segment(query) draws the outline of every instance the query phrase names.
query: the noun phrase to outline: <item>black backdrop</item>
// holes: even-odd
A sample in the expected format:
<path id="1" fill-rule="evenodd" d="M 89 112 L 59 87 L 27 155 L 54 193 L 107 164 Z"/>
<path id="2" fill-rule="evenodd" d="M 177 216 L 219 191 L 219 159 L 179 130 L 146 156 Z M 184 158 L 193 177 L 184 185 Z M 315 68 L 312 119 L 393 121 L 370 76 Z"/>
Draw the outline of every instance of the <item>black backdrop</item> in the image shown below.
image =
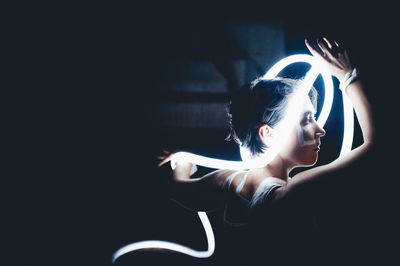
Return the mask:
<path id="1" fill-rule="evenodd" d="M 395 76 L 390 72 L 396 49 L 394 41 L 395 14 L 387 6 L 345 6 L 339 3 L 318 8 L 301 4 L 294 5 L 288 1 L 281 5 L 240 3 L 240 5 L 207 3 L 193 4 L 150 3 L 145 5 L 138 4 L 42 5 L 32 4 L 13 8 L 13 15 L 7 20 L 11 57 L 8 67 L 12 83 L 5 90 L 11 94 L 4 116 L 10 124 L 6 129 L 11 149 L 5 154 L 11 170 L 5 177 L 6 185 L 5 215 L 9 257 L 16 265 L 109 265 L 112 253 L 123 244 L 146 239 L 179 239 L 184 243 L 200 249 L 204 248 L 204 237 L 195 223 L 196 219 L 169 201 L 163 176 L 168 171 L 155 168 L 155 157 L 163 146 L 198 150 L 216 147 L 214 152 L 222 154 L 221 146 L 236 156 L 234 147 L 219 142 L 225 132 L 217 132 L 202 138 L 204 132 L 173 132 L 160 134 L 159 128 L 152 118 L 152 113 L 143 109 L 154 97 L 152 90 L 164 60 L 179 55 L 179 49 L 174 49 L 174 38 L 181 31 L 197 23 L 215 25 L 245 20 L 265 20 L 283 23 L 287 40 L 287 53 L 305 51 L 302 41 L 305 36 L 315 37 L 325 34 L 344 41 L 360 68 L 377 117 L 378 137 L 376 156 L 366 165 L 355 171 L 348 190 L 343 191 L 348 200 L 328 201 L 331 212 L 324 213 L 328 248 L 342 247 L 339 251 L 327 254 L 346 264 L 347 248 L 354 248 L 351 259 L 363 263 L 373 260 L 392 260 L 391 251 L 395 246 L 388 241 L 396 234 L 392 215 L 396 213 L 395 195 L 392 191 L 396 184 L 396 153 L 391 154 L 398 133 L 389 123 L 398 113 L 392 97 L 396 86 L 391 83 Z M 162 263 L 179 261 L 186 265 L 201 263 L 214 263 L 211 258 L 205 262 L 166 256 L 158 258 Z M 147 265 L 154 261 L 149 258 L 141 258 L 139 265 Z"/>

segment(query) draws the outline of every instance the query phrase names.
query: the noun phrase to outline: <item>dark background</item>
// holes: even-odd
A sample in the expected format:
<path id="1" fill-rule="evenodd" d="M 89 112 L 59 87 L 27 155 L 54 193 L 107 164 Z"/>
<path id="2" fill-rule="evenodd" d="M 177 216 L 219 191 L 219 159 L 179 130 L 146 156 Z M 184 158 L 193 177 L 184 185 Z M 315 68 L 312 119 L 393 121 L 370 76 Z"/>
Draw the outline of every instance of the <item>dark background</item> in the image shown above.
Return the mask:
<path id="1" fill-rule="evenodd" d="M 158 90 L 166 64 L 174 60 L 193 56 L 193 32 L 200 28 L 214 30 L 235 23 L 271 23 L 281 25 L 284 31 L 286 54 L 307 53 L 303 43 L 304 37 L 316 38 L 324 34 L 342 41 L 348 48 L 355 64 L 360 68 L 365 86 L 375 112 L 378 134 L 375 157 L 349 174 L 349 184 L 339 192 L 329 191 L 320 211 L 322 245 L 326 245 L 327 256 L 344 263 L 349 262 L 390 261 L 395 259 L 392 252 L 396 244 L 394 215 L 397 210 L 394 189 L 397 183 L 395 139 L 398 134 L 390 122 L 397 117 L 395 99 L 396 81 L 394 57 L 398 48 L 395 41 L 396 16 L 390 7 L 362 4 L 353 6 L 332 2 L 323 6 L 285 2 L 281 4 L 261 3 L 198 3 L 98 4 L 72 5 L 32 4 L 13 7 L 12 14 L 6 22 L 9 61 L 6 73 L 10 81 L 5 91 L 10 94 L 3 117 L 10 125 L 6 127 L 9 148 L 5 155 L 10 171 L 5 177 L 5 214 L 8 257 L 17 265 L 110 265 L 111 254 L 123 245 L 139 240 L 158 239 L 176 241 L 198 249 L 205 249 L 205 239 L 196 217 L 170 201 L 165 180 L 168 169 L 156 169 L 156 158 L 161 148 L 181 149 L 233 159 L 238 159 L 236 146 L 225 141 L 226 129 L 161 127 L 157 112 L 148 107 L 157 102 L 191 102 L 224 101 L 226 96 L 173 95 L 169 98 Z M 204 39 L 206 44 L 195 56 L 223 62 L 241 55 L 228 38 L 216 34 Z M 328 124 L 333 130 L 320 153 L 320 163 L 328 162 L 337 153 L 341 137 L 334 133 L 341 124 L 339 100 L 334 110 L 338 117 Z M 148 265 L 161 263 L 206 264 L 220 263 L 212 258 L 202 262 L 179 256 L 136 257 L 127 255 L 136 265 Z M 222 226 L 218 213 L 209 216 L 215 228 L 217 247 Z M 360 142 L 360 131 L 356 128 L 355 144 Z"/>

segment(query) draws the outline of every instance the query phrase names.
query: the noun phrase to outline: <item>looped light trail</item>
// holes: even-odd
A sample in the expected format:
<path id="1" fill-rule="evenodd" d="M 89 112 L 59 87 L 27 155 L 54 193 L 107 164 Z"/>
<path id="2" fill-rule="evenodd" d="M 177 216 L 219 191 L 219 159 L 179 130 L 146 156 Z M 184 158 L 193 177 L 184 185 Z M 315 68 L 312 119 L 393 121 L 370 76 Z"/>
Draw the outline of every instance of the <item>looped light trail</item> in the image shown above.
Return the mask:
<path id="1" fill-rule="evenodd" d="M 284 133 L 289 131 L 284 128 L 292 123 L 301 102 L 298 97 L 305 98 L 320 73 L 323 77 L 325 94 L 322 108 L 318 118 L 317 122 L 322 128 L 325 124 L 330 112 L 333 100 L 333 84 L 331 76 L 325 65 L 312 56 L 304 54 L 300 54 L 287 57 L 276 63 L 262 78 L 268 79 L 275 78 L 284 68 L 293 63 L 307 63 L 312 66 L 305 76 L 302 86 L 296 94 L 294 99 L 290 102 L 288 114 L 285 118 L 279 130 Z M 250 160 L 246 150 L 240 147 L 242 161 L 229 161 L 206 157 L 186 152 L 179 152 L 173 155 L 171 162 L 171 168 L 174 169 L 177 162 L 181 160 L 187 161 L 195 164 L 210 168 L 239 170 L 257 168 L 262 167 L 269 163 L 279 152 L 282 142 L 286 140 L 287 134 L 278 134 L 280 137 L 276 143 L 268 152 L 268 156 Z M 160 248 L 174 251 L 198 258 L 208 258 L 214 253 L 215 247 L 215 241 L 213 231 L 211 225 L 205 212 L 197 212 L 202 223 L 207 237 L 208 249 L 205 251 L 198 251 L 172 242 L 155 240 L 143 241 L 133 243 L 120 248 L 113 254 L 112 259 L 113 264 L 120 256 L 136 250 L 150 248 Z M 343 92 L 344 126 L 343 141 L 339 157 L 350 151 L 352 147 L 354 128 L 353 106 L 347 97 Z"/>

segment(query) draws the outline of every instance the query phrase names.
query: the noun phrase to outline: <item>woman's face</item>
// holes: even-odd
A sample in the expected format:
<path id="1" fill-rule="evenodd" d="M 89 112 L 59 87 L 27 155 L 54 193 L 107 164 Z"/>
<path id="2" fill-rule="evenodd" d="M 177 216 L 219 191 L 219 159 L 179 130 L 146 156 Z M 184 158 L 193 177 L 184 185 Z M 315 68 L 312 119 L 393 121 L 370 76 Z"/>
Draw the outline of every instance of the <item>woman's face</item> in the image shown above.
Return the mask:
<path id="1" fill-rule="evenodd" d="M 315 110 L 309 98 L 307 97 L 300 113 L 299 119 L 297 123 L 292 127 L 292 132 L 289 136 L 289 140 L 287 144 L 283 148 L 280 153 L 281 157 L 291 162 L 297 166 L 311 166 L 315 164 L 317 160 L 318 156 L 319 146 L 321 142 L 320 138 L 326 134 L 325 130 L 319 126 L 316 122 L 315 117 Z"/>

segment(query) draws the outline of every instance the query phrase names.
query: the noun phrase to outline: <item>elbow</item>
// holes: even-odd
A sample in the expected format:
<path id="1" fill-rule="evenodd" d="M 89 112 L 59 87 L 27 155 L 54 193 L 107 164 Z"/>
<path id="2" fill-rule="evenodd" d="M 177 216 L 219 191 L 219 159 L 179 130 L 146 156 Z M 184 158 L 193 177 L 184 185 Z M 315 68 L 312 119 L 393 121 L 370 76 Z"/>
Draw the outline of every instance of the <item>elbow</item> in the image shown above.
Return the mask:
<path id="1" fill-rule="evenodd" d="M 376 146 L 375 141 L 371 139 L 372 140 L 367 140 L 363 142 L 364 143 L 360 146 L 360 150 L 359 156 L 356 157 L 356 160 L 354 160 L 355 166 L 351 167 L 353 169 L 363 167 L 363 168 L 367 166 L 372 162 L 375 160 L 376 154 L 375 150 Z"/>
<path id="2" fill-rule="evenodd" d="M 376 138 L 376 130 L 373 122 L 370 122 L 368 129 L 367 131 L 366 129 L 364 133 L 363 131 L 363 144 L 368 148 L 372 148 L 374 145 Z"/>
<path id="3" fill-rule="evenodd" d="M 375 134 L 373 133 L 370 134 L 369 133 L 367 137 L 364 137 L 364 141 L 362 145 L 363 145 L 365 150 L 368 151 L 370 151 L 375 145 Z"/>
<path id="4" fill-rule="evenodd" d="M 375 143 L 374 139 L 369 139 L 363 142 L 365 143 L 362 144 L 365 150 L 365 151 L 369 151 L 374 147 Z"/>

